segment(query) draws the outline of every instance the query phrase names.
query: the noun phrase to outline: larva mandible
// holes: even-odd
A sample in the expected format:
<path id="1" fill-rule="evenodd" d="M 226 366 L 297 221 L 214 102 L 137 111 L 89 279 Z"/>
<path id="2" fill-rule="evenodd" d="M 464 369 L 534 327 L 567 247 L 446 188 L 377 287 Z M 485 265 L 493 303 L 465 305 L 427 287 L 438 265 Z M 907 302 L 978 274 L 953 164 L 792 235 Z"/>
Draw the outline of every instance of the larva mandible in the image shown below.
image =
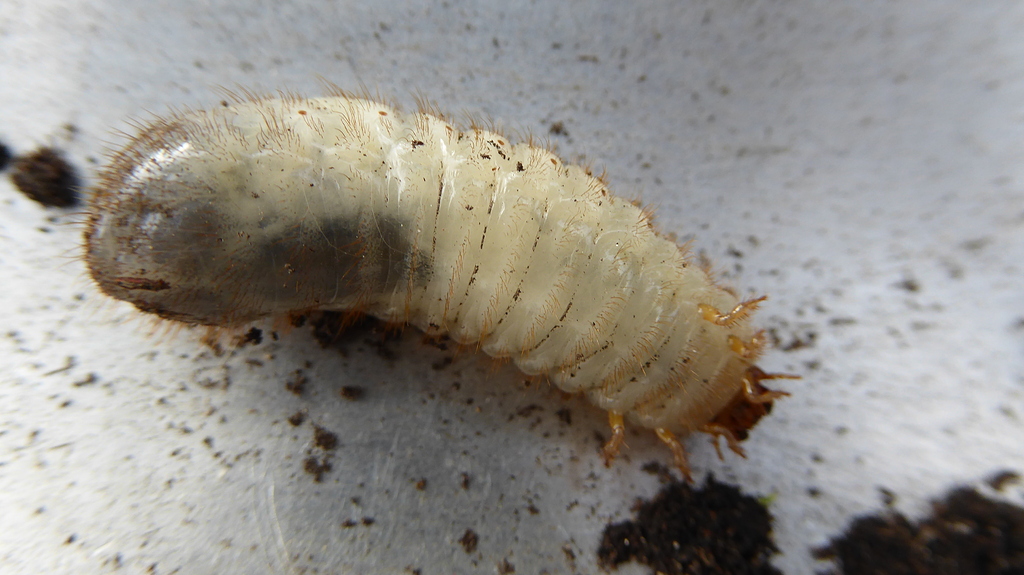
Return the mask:
<path id="1" fill-rule="evenodd" d="M 544 374 L 563 391 L 584 393 L 608 414 L 613 434 L 603 450 L 607 462 L 617 454 L 624 440 L 624 419 L 653 430 L 672 450 L 676 465 L 688 476 L 686 453 L 676 435 L 699 431 L 723 438 L 742 456 L 738 443 L 783 392 L 767 390 L 760 381 L 787 376 L 764 373 L 753 364 L 765 344 L 747 320 L 764 298 L 741 301 L 694 262 L 686 250 L 658 233 L 644 210 L 610 194 L 604 182 L 542 147 L 511 143 L 503 135 L 476 127 L 461 131 L 435 112 L 401 113 L 391 106 L 338 92 L 327 98 L 240 98 L 210 111 L 185 111 L 150 123 L 112 158 L 92 196 L 85 236 L 87 265 L 102 291 L 160 317 L 192 324 L 234 327 L 264 317 L 316 310 L 348 311 L 413 325 L 430 334 L 448 334 L 460 344 L 474 344 L 495 358 L 510 358 L 526 374 Z"/>

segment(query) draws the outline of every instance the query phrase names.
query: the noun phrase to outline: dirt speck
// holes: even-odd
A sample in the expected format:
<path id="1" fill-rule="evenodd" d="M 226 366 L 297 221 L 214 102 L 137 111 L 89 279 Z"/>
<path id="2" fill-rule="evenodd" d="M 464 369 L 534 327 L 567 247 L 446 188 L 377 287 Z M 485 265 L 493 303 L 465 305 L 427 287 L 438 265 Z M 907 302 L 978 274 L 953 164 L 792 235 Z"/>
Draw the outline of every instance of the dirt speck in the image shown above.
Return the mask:
<path id="1" fill-rule="evenodd" d="M 564 407 L 556 411 L 556 416 L 566 425 L 571 425 L 572 421 L 572 414 L 569 408 Z"/>
<path id="2" fill-rule="evenodd" d="M 322 482 L 324 475 L 332 470 L 332 465 L 326 457 L 319 459 L 313 455 L 305 459 L 303 465 L 304 471 L 314 477 L 314 481 L 318 483 Z"/>
<path id="3" fill-rule="evenodd" d="M 642 471 L 651 475 L 658 477 L 660 484 L 666 484 L 671 483 L 674 479 L 671 470 L 664 464 L 658 461 L 651 461 L 644 464 L 641 468 Z"/>
<path id="4" fill-rule="evenodd" d="M 512 574 L 516 572 L 515 566 L 507 559 L 509 558 L 504 558 L 497 566 L 497 571 L 499 575 L 508 575 Z"/>
<path id="5" fill-rule="evenodd" d="M 479 540 L 477 533 L 471 529 L 466 529 L 466 530 L 462 537 L 458 541 L 468 555 L 476 551 Z"/>
<path id="6" fill-rule="evenodd" d="M 291 425 L 296 427 L 300 425 L 306 420 L 307 414 L 304 410 L 299 410 L 287 418 L 287 420 Z"/>
<path id="7" fill-rule="evenodd" d="M 243 347 L 248 344 L 259 345 L 263 339 L 263 331 L 255 327 L 252 328 L 239 338 L 238 338 L 236 347 Z"/>
<path id="8" fill-rule="evenodd" d="M 78 191 L 79 181 L 74 169 L 56 149 L 45 147 L 15 159 L 12 168 L 11 178 L 16 187 L 26 196 L 47 207 L 70 207 L 79 203 Z"/>
<path id="9" fill-rule="evenodd" d="M 365 393 L 365 389 L 358 386 L 343 386 L 340 391 L 341 397 L 349 401 L 356 401 L 362 398 Z"/>
<path id="10" fill-rule="evenodd" d="M 428 484 L 427 478 L 421 478 L 416 481 L 414 485 L 417 490 L 421 491 L 425 491 Z"/>
<path id="11" fill-rule="evenodd" d="M 314 431 L 313 440 L 314 446 L 326 451 L 330 451 L 336 449 L 338 445 L 338 438 L 336 434 L 320 426 L 314 426 Z"/>
<path id="12" fill-rule="evenodd" d="M 913 293 L 919 292 L 921 289 L 921 285 L 916 279 L 908 278 L 894 284 L 894 287 Z"/>
<path id="13" fill-rule="evenodd" d="M 300 396 L 304 393 L 306 385 L 308 382 L 308 378 L 303 374 L 302 370 L 296 370 L 291 379 L 288 380 L 285 385 L 286 389 L 295 395 Z"/>
<path id="14" fill-rule="evenodd" d="M 0 142 L 0 171 L 2 171 L 6 168 L 10 161 L 12 157 L 8 147 L 4 144 Z"/>
<path id="15" fill-rule="evenodd" d="M 1021 481 L 1021 475 L 1017 472 L 1010 470 L 1002 470 L 994 474 L 987 479 L 986 482 L 991 488 L 997 491 L 1002 491 L 1009 485 L 1017 483 Z"/>
<path id="16" fill-rule="evenodd" d="M 460 485 L 463 490 L 468 490 L 471 484 L 471 477 L 468 473 L 462 472 L 460 478 Z"/>
<path id="17" fill-rule="evenodd" d="M 741 493 L 737 487 L 717 482 L 710 476 L 702 489 L 697 490 L 684 483 L 675 482 L 665 486 L 653 500 L 640 504 L 635 520 L 612 524 L 606 527 L 597 552 L 599 563 L 606 568 L 613 568 L 632 559 L 647 565 L 656 572 L 668 575 L 700 574 L 759 575 L 782 575 L 768 560 L 777 550 L 770 536 L 771 518 L 766 508 L 755 498 Z"/>
<path id="18" fill-rule="evenodd" d="M 561 121 L 556 121 L 551 124 L 549 129 L 549 133 L 553 135 L 564 136 L 569 136 L 568 132 L 563 122 Z"/>
<path id="19" fill-rule="evenodd" d="M 932 514 L 918 523 L 912 523 L 903 515 L 890 510 L 877 515 L 856 518 L 844 534 L 832 540 L 828 546 L 814 551 L 818 559 L 834 559 L 837 567 L 830 573 L 847 575 L 890 574 L 995 575 L 1024 573 L 1024 508 L 984 497 L 972 488 L 962 487 L 953 490 L 942 500 L 933 502 Z"/>

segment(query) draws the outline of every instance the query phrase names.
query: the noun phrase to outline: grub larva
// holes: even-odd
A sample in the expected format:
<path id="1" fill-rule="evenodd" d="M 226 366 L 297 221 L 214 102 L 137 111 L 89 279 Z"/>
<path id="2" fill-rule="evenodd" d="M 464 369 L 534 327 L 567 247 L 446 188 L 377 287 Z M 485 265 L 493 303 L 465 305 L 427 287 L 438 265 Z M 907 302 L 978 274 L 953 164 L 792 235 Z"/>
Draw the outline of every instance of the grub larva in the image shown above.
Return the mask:
<path id="1" fill-rule="evenodd" d="M 160 317 L 195 324 L 237 326 L 263 317 L 319 310 L 351 311 L 411 325 L 479 348 L 495 358 L 510 358 L 524 373 L 545 375 L 563 391 L 583 393 L 608 413 L 613 433 L 603 452 L 610 461 L 623 443 L 624 419 L 653 430 L 672 449 L 677 467 L 688 474 L 685 452 L 676 435 L 700 431 L 723 437 L 740 454 L 738 442 L 782 393 L 763 388 L 758 382 L 776 377 L 752 365 L 765 344 L 747 320 L 763 298 L 743 301 L 715 283 L 684 249 L 658 233 L 643 210 L 610 194 L 604 182 L 539 146 L 511 143 L 502 135 L 475 127 L 463 131 L 433 112 L 404 113 L 379 102 L 340 93 L 325 98 L 239 98 L 211 111 L 186 111 L 151 123 L 112 158 L 90 200 L 85 259 L 101 290 Z"/>

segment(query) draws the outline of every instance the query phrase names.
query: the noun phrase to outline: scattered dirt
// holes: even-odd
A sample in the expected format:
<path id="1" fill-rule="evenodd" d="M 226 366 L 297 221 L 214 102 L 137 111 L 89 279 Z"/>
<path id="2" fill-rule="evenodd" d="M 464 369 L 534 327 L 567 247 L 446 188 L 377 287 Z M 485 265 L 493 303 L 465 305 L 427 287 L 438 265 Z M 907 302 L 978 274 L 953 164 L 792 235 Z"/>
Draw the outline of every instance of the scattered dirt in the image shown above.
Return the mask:
<path id="1" fill-rule="evenodd" d="M 340 396 L 349 401 L 356 401 L 362 398 L 365 393 L 365 389 L 358 386 L 343 386 L 340 391 Z"/>
<path id="2" fill-rule="evenodd" d="M 314 481 L 318 483 L 322 482 L 324 475 L 332 470 L 332 465 L 326 457 L 319 459 L 314 456 L 309 456 L 304 461 L 303 467 L 305 472 L 314 476 Z"/>
<path id="3" fill-rule="evenodd" d="M 1011 575 L 1024 573 L 1024 508 L 1007 503 L 988 499 L 972 488 L 962 487 L 954 490 L 942 500 L 933 502 L 933 514 L 918 523 L 912 523 L 902 514 L 891 511 L 855 519 L 845 534 L 835 539 L 826 547 L 813 552 L 818 559 L 834 559 L 837 567 L 830 573 L 848 575 Z"/>
<path id="4" fill-rule="evenodd" d="M 572 421 L 572 414 L 569 408 L 564 407 L 556 411 L 556 416 L 566 425 L 571 425 Z"/>
<path id="5" fill-rule="evenodd" d="M 299 410 L 287 418 L 287 420 L 291 425 L 296 427 L 300 425 L 304 422 L 307 417 L 307 412 L 304 410 Z"/>
<path id="6" fill-rule="evenodd" d="M 305 390 L 305 387 L 308 382 L 308 378 L 303 374 L 302 370 L 296 370 L 292 378 L 287 381 L 285 385 L 286 389 L 297 396 L 302 396 Z"/>
<path id="7" fill-rule="evenodd" d="M 56 149 L 45 147 L 15 159 L 12 170 L 11 178 L 16 187 L 26 196 L 47 207 L 70 207 L 79 203 L 78 191 L 79 181 L 74 169 Z"/>
<path id="8" fill-rule="evenodd" d="M 549 129 L 549 133 L 553 135 L 564 136 L 569 136 L 568 131 L 565 126 L 563 122 L 557 121 L 550 125 Z"/>
<path id="9" fill-rule="evenodd" d="M 315 446 L 326 451 L 330 451 L 336 449 L 338 445 L 338 438 L 336 434 L 320 426 L 314 426 L 314 431 L 313 442 Z"/>
<path id="10" fill-rule="evenodd" d="M 717 482 L 710 475 L 703 488 L 698 491 L 685 483 L 674 482 L 665 486 L 653 500 L 640 503 L 635 520 L 606 525 L 598 551 L 598 562 L 607 569 L 614 569 L 620 564 L 634 559 L 652 568 L 652 572 L 667 575 L 742 575 L 746 574 L 782 575 L 768 560 L 778 550 L 771 538 L 771 517 L 766 508 L 755 498 L 741 493 L 737 487 Z"/>
<path id="11" fill-rule="evenodd" d="M 462 546 L 464 550 L 468 555 L 476 551 L 479 540 L 479 538 L 475 531 L 471 529 L 466 529 L 466 530 L 462 537 L 458 541 Z"/>
<path id="12" fill-rule="evenodd" d="M 499 575 L 509 575 L 517 572 L 516 571 L 515 566 L 506 558 L 501 561 L 497 566 L 497 571 Z"/>
<path id="13" fill-rule="evenodd" d="M 263 339 L 263 332 L 259 328 L 253 327 L 239 338 L 236 343 L 236 347 L 243 347 L 248 344 L 257 345 L 261 344 Z"/>

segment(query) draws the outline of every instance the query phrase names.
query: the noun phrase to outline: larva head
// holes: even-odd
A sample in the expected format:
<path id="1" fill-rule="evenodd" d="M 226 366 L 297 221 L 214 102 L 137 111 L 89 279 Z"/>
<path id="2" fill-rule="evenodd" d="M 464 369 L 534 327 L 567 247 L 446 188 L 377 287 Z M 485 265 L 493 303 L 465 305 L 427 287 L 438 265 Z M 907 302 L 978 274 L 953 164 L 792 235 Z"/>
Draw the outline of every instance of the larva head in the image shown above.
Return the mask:
<path id="1" fill-rule="evenodd" d="M 355 274 L 351 272 L 365 251 L 358 229 L 358 218 L 342 202 L 343 193 L 328 193 L 303 154 L 299 142 L 285 143 L 261 137 L 260 132 L 239 127 L 243 114 L 232 108 L 209 113 L 193 113 L 158 122 L 142 131 L 124 150 L 116 154 L 92 197 L 86 239 L 86 258 L 92 276 L 105 293 L 165 318 L 209 325 L 235 325 L 266 316 L 325 306 L 327 298 L 355 297 Z"/>
<path id="2" fill-rule="evenodd" d="M 747 439 L 749 430 L 753 428 L 761 418 L 770 413 L 773 405 L 773 400 L 789 394 L 784 392 L 772 391 L 759 383 L 766 379 L 794 379 L 795 376 L 780 374 L 768 374 L 756 366 L 751 365 L 746 371 L 744 378 L 749 385 L 749 391 L 741 389 L 734 397 L 716 416 L 709 424 L 714 427 L 729 433 L 735 441 L 741 441 Z"/>

